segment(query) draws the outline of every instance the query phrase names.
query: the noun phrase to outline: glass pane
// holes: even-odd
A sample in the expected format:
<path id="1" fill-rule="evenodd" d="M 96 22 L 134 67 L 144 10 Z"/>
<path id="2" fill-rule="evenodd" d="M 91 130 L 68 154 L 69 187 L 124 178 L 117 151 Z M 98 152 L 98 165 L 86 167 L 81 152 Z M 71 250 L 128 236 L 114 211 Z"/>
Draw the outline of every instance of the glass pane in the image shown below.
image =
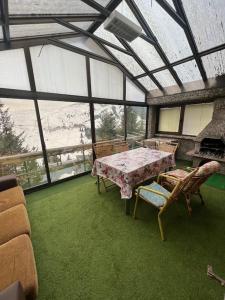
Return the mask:
<path id="1" fill-rule="evenodd" d="M 0 176 L 15 174 L 19 181 L 19 183 L 24 189 L 40 185 L 47 182 L 44 163 L 37 122 L 33 100 L 6 99 L 0 98 Z"/>
<path id="2" fill-rule="evenodd" d="M 176 10 L 174 4 L 173 5 L 173 0 L 166 0 L 170 6 L 172 6 L 173 9 Z"/>
<path id="3" fill-rule="evenodd" d="M 124 65 L 126 69 L 128 69 L 133 76 L 136 76 L 145 72 L 143 70 L 140 66 L 134 59 L 133 57 L 122 52 L 114 49 L 110 47 L 106 46 L 119 61 Z"/>
<path id="4" fill-rule="evenodd" d="M 105 140 L 118 139 L 116 138 L 123 139 L 124 139 L 124 106 L 120 105 L 97 104 L 96 104 L 94 106 L 95 120 L 95 124 L 96 140 L 98 141 Z"/>
<path id="5" fill-rule="evenodd" d="M 9 13 L 12 14 L 73 14 L 98 13 L 98 11 L 97 11 L 90 6 L 86 4 L 80 0 L 70 0 L 68 5 L 68 0 L 63 0 L 59 1 L 49 0 L 48 1 L 44 0 L 29 0 L 31 1 L 23 0 L 9 0 Z"/>
<path id="6" fill-rule="evenodd" d="M 178 132 L 179 128 L 180 114 L 180 107 L 174 107 L 172 108 L 161 108 L 160 111 L 159 116 L 159 120 L 158 131 L 163 132 Z"/>
<path id="7" fill-rule="evenodd" d="M 80 48 L 94 53 L 101 56 L 105 57 L 109 59 L 111 59 L 106 53 L 106 52 L 101 49 L 91 38 L 83 37 L 73 37 L 75 38 L 71 38 L 63 39 L 62 41 L 69 44 Z"/>
<path id="8" fill-rule="evenodd" d="M 0 40 L 3 40 L 3 37 L 2 26 L 0 26 Z"/>
<path id="9" fill-rule="evenodd" d="M 225 6 L 223 0 L 207 0 L 209 1 L 201 0 L 196 1 L 194 0 L 187 1 L 183 1 L 184 7 L 197 44 L 198 49 L 201 51 L 208 49 L 221 44 L 225 42 Z"/>
<path id="10" fill-rule="evenodd" d="M 92 164 L 92 148 L 89 104 L 83 103 L 62 102 L 41 100 L 43 101 L 38 101 L 39 103 L 40 112 L 47 152 L 50 171 L 52 181 L 56 181 L 68 177 L 91 170 Z"/>
<path id="11" fill-rule="evenodd" d="M 138 55 L 148 68 L 150 70 L 152 70 L 162 66 L 164 66 L 164 64 L 162 60 L 159 55 L 155 49 L 155 47 L 150 44 L 142 39 L 143 38 L 137 38 L 129 44 L 131 45 L 131 46 L 137 55 Z"/>
<path id="12" fill-rule="evenodd" d="M 129 7 L 124 0 L 116 7 L 116 10 L 122 14 L 133 22 L 137 25 L 140 26 L 139 22 L 138 21 L 132 12 Z"/>
<path id="13" fill-rule="evenodd" d="M 154 74 L 155 77 L 163 87 L 166 87 L 176 85 L 176 83 L 171 74 L 168 70 L 165 70 L 155 73 Z"/>
<path id="14" fill-rule="evenodd" d="M 148 90 L 148 91 L 156 89 L 158 89 L 158 88 L 152 80 L 147 76 L 143 77 L 137 80 Z"/>
<path id="15" fill-rule="evenodd" d="M 141 90 L 128 78 L 126 78 L 126 100 L 131 101 L 141 102 L 145 102 L 145 93 Z"/>
<path id="16" fill-rule="evenodd" d="M 190 48 L 184 32 L 182 28 L 168 15 L 165 10 L 161 8 L 155 0 L 152 1 L 138 0 L 136 2 L 144 17 L 148 23 L 151 29 L 162 47 L 168 58 L 171 62 L 173 62 L 186 57 L 192 55 L 192 52 Z"/>
<path id="17" fill-rule="evenodd" d="M 225 74 L 225 50 L 222 50 L 203 57 L 202 58 L 203 64 L 205 68 L 207 75 L 208 78 L 213 78 Z"/>
<path id="18" fill-rule="evenodd" d="M 146 107 L 128 106 L 127 107 L 127 139 L 129 144 L 131 148 L 133 148 L 137 145 L 135 145 L 135 141 L 144 139 L 145 138 L 146 128 L 146 112 L 147 108 Z"/>
<path id="19" fill-rule="evenodd" d="M 174 67 L 175 71 L 176 71 L 178 76 L 182 82 L 182 83 L 193 82 L 191 81 L 201 80 L 202 78 L 198 68 L 195 60 L 194 60 L 178 65 Z"/>
<path id="20" fill-rule="evenodd" d="M 105 30 L 103 25 L 102 25 L 93 33 L 97 36 L 115 45 L 119 46 L 119 47 L 124 49 L 123 45 L 119 42 L 115 35 L 106 30 Z"/>
<path id="21" fill-rule="evenodd" d="M 58 93 L 66 94 L 87 96 L 87 87 L 86 66 L 86 62 L 85 57 L 79 54 L 68 51 L 61 48 L 50 45 L 45 45 L 44 47 L 40 46 L 34 47 L 31 48 L 31 54 L 34 72 L 35 77 L 36 87 L 38 91 Z"/>
<path id="22" fill-rule="evenodd" d="M 90 62 L 91 76 L 91 80 L 92 96 L 95 97 L 114 99 L 117 99 L 122 100 L 123 98 L 123 73 L 116 67 L 112 65 L 99 61 L 91 59 Z"/>
<path id="23" fill-rule="evenodd" d="M 111 0 L 96 0 L 94 1 L 105 7 L 110 1 Z"/>
<path id="24" fill-rule="evenodd" d="M 39 24 L 35 24 L 17 25 L 10 25 L 10 34 L 12 38 L 22 37 L 31 36 L 36 36 L 48 34 L 70 33 L 71 33 L 75 32 L 74 31 L 67 28 L 66 27 L 56 23 L 43 23 Z M 72 24 L 83 29 L 88 29 L 88 28 L 92 22 L 74 22 L 70 24 Z"/>
<path id="25" fill-rule="evenodd" d="M 23 49 L 13 49 L 15 50 L 0 51 L 0 87 L 3 88 L 19 89 L 26 90 L 30 90 L 29 77 L 28 79 L 27 68 Z"/>
<path id="26" fill-rule="evenodd" d="M 192 135 L 197 136 L 208 124 L 211 121 L 213 113 L 213 103 L 205 104 L 185 105 L 185 110 L 183 128 L 183 134 L 188 135 Z"/>

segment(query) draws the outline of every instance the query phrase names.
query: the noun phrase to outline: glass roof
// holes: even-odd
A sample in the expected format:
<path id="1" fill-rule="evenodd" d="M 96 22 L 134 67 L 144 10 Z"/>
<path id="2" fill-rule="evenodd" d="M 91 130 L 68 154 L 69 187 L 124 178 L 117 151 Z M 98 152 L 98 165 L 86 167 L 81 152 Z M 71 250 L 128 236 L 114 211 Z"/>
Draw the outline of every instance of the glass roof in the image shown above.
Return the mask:
<path id="1" fill-rule="evenodd" d="M 205 68 L 208 78 L 211 78 L 219 76 L 225 74 L 225 50 L 222 50 L 203 57 L 202 58 L 203 64 Z"/>
<path id="2" fill-rule="evenodd" d="M 110 32 L 105 30 L 103 25 L 101 25 L 95 32 L 94 34 L 101 38 L 105 40 L 122 48 L 124 48 L 120 42 L 118 40 L 114 34 L 110 33 Z"/>
<path id="3" fill-rule="evenodd" d="M 197 80 L 202 80 L 201 75 L 196 64 L 195 60 L 191 60 L 191 61 L 179 65 L 174 67 L 174 68 L 182 82 L 182 83 L 186 83 L 191 82 Z"/>
<path id="4" fill-rule="evenodd" d="M 140 26 L 139 22 L 138 21 L 124 0 L 117 6 L 116 10 L 125 16 L 137 25 Z"/>
<path id="5" fill-rule="evenodd" d="M 101 5 L 105 7 L 110 1 L 111 0 L 96 0 L 94 1 Z"/>
<path id="6" fill-rule="evenodd" d="M 225 4 L 224 0 L 197 0 L 199 1 L 191 0 L 183 1 L 183 4 L 197 44 L 199 50 L 202 51 L 213 47 L 221 44 L 225 42 Z"/>
<path id="7" fill-rule="evenodd" d="M 147 76 L 143 77 L 137 80 L 149 91 L 152 90 L 157 89 L 157 87 L 153 81 Z"/>
<path id="8" fill-rule="evenodd" d="M 176 83 L 171 74 L 168 70 L 165 70 L 155 73 L 154 74 L 155 77 L 163 87 L 167 87 L 171 86 L 176 85 Z"/>
<path id="9" fill-rule="evenodd" d="M 79 14 L 90 13 L 95 14 L 99 12 L 97 11 L 80 0 L 69 0 L 71 1 L 65 0 L 56 1 L 54 0 L 47 0 L 49 1 L 43 0 L 10 0 L 8 1 L 9 9 L 9 14 L 50 14 Z M 102 0 L 98 1 L 103 3 L 107 1 Z"/>

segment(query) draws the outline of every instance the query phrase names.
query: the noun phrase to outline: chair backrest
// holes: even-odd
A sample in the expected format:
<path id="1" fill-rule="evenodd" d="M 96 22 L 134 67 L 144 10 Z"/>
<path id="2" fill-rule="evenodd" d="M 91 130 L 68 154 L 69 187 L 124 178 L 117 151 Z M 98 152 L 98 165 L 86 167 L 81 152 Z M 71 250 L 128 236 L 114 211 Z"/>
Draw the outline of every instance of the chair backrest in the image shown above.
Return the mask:
<path id="1" fill-rule="evenodd" d="M 191 181 L 193 177 L 194 177 L 198 170 L 198 168 L 196 168 L 184 178 L 178 181 L 178 182 L 172 191 L 169 199 L 168 202 L 172 202 L 177 199 L 177 198 L 181 192 L 183 192 Z"/>
<path id="2" fill-rule="evenodd" d="M 145 140 L 143 140 L 143 146 L 151 149 L 156 149 L 156 146 L 157 144 L 155 140 L 147 139 Z"/>
<path id="3" fill-rule="evenodd" d="M 157 149 L 161 151 L 169 152 L 175 154 L 175 153 L 177 149 L 178 145 L 179 144 L 175 145 L 164 143 L 160 143 L 159 145 L 158 143 Z"/>
<path id="4" fill-rule="evenodd" d="M 128 143 L 125 141 L 121 141 L 119 142 L 115 142 L 113 145 L 113 151 L 114 153 L 118 153 L 126 151 L 130 150 L 129 149 Z"/>
<path id="5" fill-rule="evenodd" d="M 94 150 L 96 158 L 100 158 L 106 156 L 112 155 L 113 153 L 113 145 L 109 142 L 103 142 L 105 143 L 99 142 L 101 143 L 97 143 L 93 145 Z"/>

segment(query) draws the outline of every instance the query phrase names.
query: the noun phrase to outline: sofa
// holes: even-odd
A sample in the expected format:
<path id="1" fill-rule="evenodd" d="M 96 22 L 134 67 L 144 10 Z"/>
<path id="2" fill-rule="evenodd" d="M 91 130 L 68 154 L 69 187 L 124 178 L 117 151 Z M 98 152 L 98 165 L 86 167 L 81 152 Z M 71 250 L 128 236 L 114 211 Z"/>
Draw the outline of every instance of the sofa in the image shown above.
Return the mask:
<path id="1" fill-rule="evenodd" d="M 25 299 L 33 300 L 37 297 L 38 289 L 38 281 L 35 261 L 32 244 L 30 239 L 31 233 L 31 229 L 28 214 L 27 214 L 25 197 L 22 188 L 19 186 L 15 176 L 4 176 L 0 178 L 0 300 L 10 299 L 7 295 L 13 292 L 16 296 L 16 293 L 24 294 Z M 14 299 L 19 299 L 17 295 Z"/>

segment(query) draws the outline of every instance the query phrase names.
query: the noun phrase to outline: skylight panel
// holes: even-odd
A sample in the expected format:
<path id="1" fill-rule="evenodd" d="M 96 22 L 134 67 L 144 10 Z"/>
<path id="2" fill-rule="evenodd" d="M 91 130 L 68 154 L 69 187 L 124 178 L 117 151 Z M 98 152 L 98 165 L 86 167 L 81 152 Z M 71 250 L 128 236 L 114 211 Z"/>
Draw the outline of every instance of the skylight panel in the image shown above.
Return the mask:
<path id="1" fill-rule="evenodd" d="M 140 38 L 138 38 L 136 39 L 130 43 L 131 46 L 136 53 L 142 60 L 145 63 L 149 70 L 152 70 L 162 66 L 164 66 L 164 64 L 158 53 L 155 49 L 155 47 L 150 44 L 142 39 Z"/>
<path id="2" fill-rule="evenodd" d="M 118 40 L 115 35 L 106 30 L 105 30 L 103 25 L 102 25 L 93 33 L 97 36 L 107 41 L 124 49 L 124 48 L 120 42 Z"/>
<path id="3" fill-rule="evenodd" d="M 119 61 L 128 69 L 133 76 L 136 76 L 141 74 L 145 72 L 143 70 L 140 66 L 134 59 L 134 58 L 129 55 L 126 54 L 122 52 L 107 46 L 106 46 Z"/>
<path id="4" fill-rule="evenodd" d="M 122 14 L 133 22 L 137 25 L 140 26 L 139 22 L 138 21 L 132 12 L 129 7 L 124 0 L 116 7 L 116 10 Z"/>
<path id="5" fill-rule="evenodd" d="M 80 0 L 69 0 L 71 1 L 65 0 L 57 1 L 51 0 L 45 1 L 47 0 L 29 0 L 31 1 L 23 0 L 9 0 L 9 14 L 49 14 L 81 14 L 90 13 L 99 14 L 99 12 L 94 9 Z"/>
<path id="6" fill-rule="evenodd" d="M 183 30 L 168 14 L 163 8 L 162 9 L 155 0 L 150 1 L 140 0 L 136 0 L 135 2 L 138 6 L 145 19 L 156 37 L 159 43 L 162 47 L 170 62 L 173 62 L 186 57 L 192 55 L 192 52 L 190 48 L 185 34 Z"/>
<path id="7" fill-rule="evenodd" d="M 177 85 L 171 74 L 168 70 L 165 70 L 155 73 L 154 74 L 155 77 L 163 87 L 167 87 L 175 85 Z"/>
<path id="8" fill-rule="evenodd" d="M 177 73 L 178 77 L 181 79 L 182 83 L 186 83 L 202 79 L 201 75 L 197 66 L 195 60 L 190 60 L 192 61 L 186 62 L 186 63 L 175 66 L 174 68 Z"/>
<path id="9" fill-rule="evenodd" d="M 203 57 L 202 58 L 203 64 L 205 68 L 208 78 L 212 78 L 223 75 L 225 74 L 225 50 L 222 50 Z"/>
<path id="10" fill-rule="evenodd" d="M 110 1 L 111 0 L 95 0 L 95 2 L 96 2 L 104 7 L 107 6 Z"/>
<path id="11" fill-rule="evenodd" d="M 183 1 L 184 8 L 186 13 L 199 51 L 205 50 L 221 44 L 225 42 L 225 4 L 223 0 L 197 0 L 199 1 L 191 0 Z"/>
<path id="12" fill-rule="evenodd" d="M 148 90 L 148 91 L 158 89 L 158 88 L 152 80 L 147 76 L 143 77 L 142 77 L 137 80 Z"/>

